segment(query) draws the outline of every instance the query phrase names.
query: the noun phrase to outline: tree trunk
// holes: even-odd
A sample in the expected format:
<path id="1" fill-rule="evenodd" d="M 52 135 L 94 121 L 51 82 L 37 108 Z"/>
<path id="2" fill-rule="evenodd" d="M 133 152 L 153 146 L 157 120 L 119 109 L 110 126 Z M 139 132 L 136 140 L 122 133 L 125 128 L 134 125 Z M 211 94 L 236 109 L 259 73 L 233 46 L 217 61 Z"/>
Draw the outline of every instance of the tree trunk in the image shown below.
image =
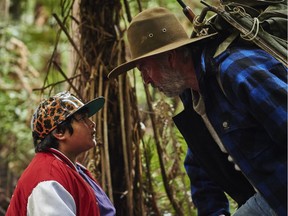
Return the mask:
<path id="1" fill-rule="evenodd" d="M 111 68 L 124 61 L 125 54 L 124 50 L 123 34 L 120 29 L 119 24 L 119 17 L 121 17 L 121 6 L 120 1 L 81 0 L 80 5 L 80 23 L 79 27 L 81 39 L 80 40 L 80 52 L 84 58 L 81 58 L 79 68 L 82 75 L 78 83 L 79 90 L 85 99 L 91 99 L 103 95 L 106 100 L 105 106 L 103 110 L 96 115 L 96 124 L 98 147 L 89 153 L 88 160 L 89 167 L 95 168 L 95 176 L 99 181 L 106 192 L 114 203 L 117 211 L 117 215 L 133 215 L 134 208 L 133 207 L 135 202 L 140 202 L 136 206 L 142 206 L 143 201 L 141 201 L 142 192 L 138 193 L 137 199 L 134 199 L 133 191 L 141 190 L 141 187 L 137 187 L 141 174 L 139 174 L 141 163 L 138 155 L 136 155 L 137 173 L 138 178 L 135 179 L 135 164 L 135 152 L 139 154 L 138 147 L 132 146 L 140 142 L 132 137 L 138 137 L 131 133 L 133 129 L 137 131 L 139 128 L 134 126 L 137 121 L 131 107 L 137 107 L 137 105 L 130 103 L 136 103 L 135 95 L 131 94 L 131 87 L 125 76 L 120 76 L 118 80 L 107 80 L 107 75 Z M 143 215 L 141 210 L 137 209 L 136 211 Z M 137 149 L 133 153 L 132 149 Z"/>

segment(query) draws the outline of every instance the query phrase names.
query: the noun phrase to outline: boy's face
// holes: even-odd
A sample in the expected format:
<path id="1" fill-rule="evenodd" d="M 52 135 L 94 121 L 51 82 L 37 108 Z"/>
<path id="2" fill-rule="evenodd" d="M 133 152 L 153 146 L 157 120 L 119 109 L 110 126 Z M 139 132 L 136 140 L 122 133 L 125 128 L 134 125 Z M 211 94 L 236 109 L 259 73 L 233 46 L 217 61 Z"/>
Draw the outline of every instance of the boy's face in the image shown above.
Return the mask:
<path id="1" fill-rule="evenodd" d="M 77 114 L 77 113 L 73 116 L 74 120 L 72 121 L 73 133 L 74 134 L 70 134 L 67 129 L 65 133 L 66 133 L 67 141 L 66 150 L 72 154 L 76 156 L 96 146 L 96 135 L 95 124 L 92 120 L 88 118 L 88 114 L 87 113 Z"/>

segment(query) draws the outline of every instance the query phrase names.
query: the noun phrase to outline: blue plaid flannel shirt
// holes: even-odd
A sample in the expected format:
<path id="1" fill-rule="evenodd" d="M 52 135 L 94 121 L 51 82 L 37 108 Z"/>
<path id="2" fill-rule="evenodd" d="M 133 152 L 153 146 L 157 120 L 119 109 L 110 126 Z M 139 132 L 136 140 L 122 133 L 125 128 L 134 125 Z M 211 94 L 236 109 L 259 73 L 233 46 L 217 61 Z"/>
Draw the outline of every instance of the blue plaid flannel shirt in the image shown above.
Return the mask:
<path id="1" fill-rule="evenodd" d="M 250 45 L 246 46 L 242 44 L 229 47 L 225 52 L 213 59 L 213 68 L 206 68 L 207 63 L 205 51 L 203 53 L 201 59 L 201 73 L 198 78 L 200 85 L 200 91 L 204 98 L 207 116 L 216 131 L 229 154 L 241 170 L 251 183 L 262 195 L 279 216 L 286 215 L 287 211 L 287 89 L 287 68 L 270 55 L 265 52 Z M 185 162 L 185 167 L 191 181 L 192 198 L 198 210 L 199 215 L 216 215 L 229 211 L 227 199 L 223 195 L 223 191 L 210 181 L 206 173 L 197 163 L 193 156 L 192 152 L 188 150 Z M 216 78 L 219 74 L 223 90 L 219 85 L 219 83 Z"/>

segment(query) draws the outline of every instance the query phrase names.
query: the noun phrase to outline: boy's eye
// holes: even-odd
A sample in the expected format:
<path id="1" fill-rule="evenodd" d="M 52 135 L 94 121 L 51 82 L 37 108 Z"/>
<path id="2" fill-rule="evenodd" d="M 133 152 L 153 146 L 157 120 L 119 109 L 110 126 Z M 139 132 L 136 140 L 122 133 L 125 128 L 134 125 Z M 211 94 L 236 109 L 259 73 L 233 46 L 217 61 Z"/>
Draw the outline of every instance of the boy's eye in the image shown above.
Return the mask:
<path id="1" fill-rule="evenodd" d="M 76 118 L 77 121 L 82 121 L 88 118 L 88 114 L 86 113 L 84 114 L 78 115 Z"/>

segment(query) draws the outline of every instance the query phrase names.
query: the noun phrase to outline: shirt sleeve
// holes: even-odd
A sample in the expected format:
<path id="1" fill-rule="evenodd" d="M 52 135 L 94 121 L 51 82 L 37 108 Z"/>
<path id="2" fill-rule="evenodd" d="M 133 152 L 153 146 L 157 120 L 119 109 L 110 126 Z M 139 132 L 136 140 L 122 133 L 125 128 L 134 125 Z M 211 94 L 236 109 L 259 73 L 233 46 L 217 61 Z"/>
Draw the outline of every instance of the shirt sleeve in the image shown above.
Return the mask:
<path id="1" fill-rule="evenodd" d="M 37 216 L 41 215 L 50 216 L 76 216 L 76 205 L 72 196 L 62 185 L 55 181 L 45 181 L 38 184 L 33 190 L 31 194 L 28 199 L 27 210 L 27 216 Z"/>
<path id="2" fill-rule="evenodd" d="M 191 193 L 193 202 L 197 209 L 199 216 L 213 216 L 226 215 L 230 215 L 229 210 L 229 203 L 227 198 L 223 191 L 210 179 L 208 175 L 199 165 L 191 150 L 188 148 L 187 154 L 184 162 L 185 168 L 190 180 L 191 186 Z"/>
<path id="3" fill-rule="evenodd" d="M 221 82 L 229 100 L 234 104 L 237 104 L 237 108 L 249 113 L 255 118 L 257 122 L 263 126 L 275 143 L 287 145 L 287 133 L 286 129 L 287 123 L 287 69 L 285 66 L 270 55 L 262 50 L 258 49 L 245 49 L 235 48 L 230 51 L 229 55 L 220 65 L 220 72 Z"/>

